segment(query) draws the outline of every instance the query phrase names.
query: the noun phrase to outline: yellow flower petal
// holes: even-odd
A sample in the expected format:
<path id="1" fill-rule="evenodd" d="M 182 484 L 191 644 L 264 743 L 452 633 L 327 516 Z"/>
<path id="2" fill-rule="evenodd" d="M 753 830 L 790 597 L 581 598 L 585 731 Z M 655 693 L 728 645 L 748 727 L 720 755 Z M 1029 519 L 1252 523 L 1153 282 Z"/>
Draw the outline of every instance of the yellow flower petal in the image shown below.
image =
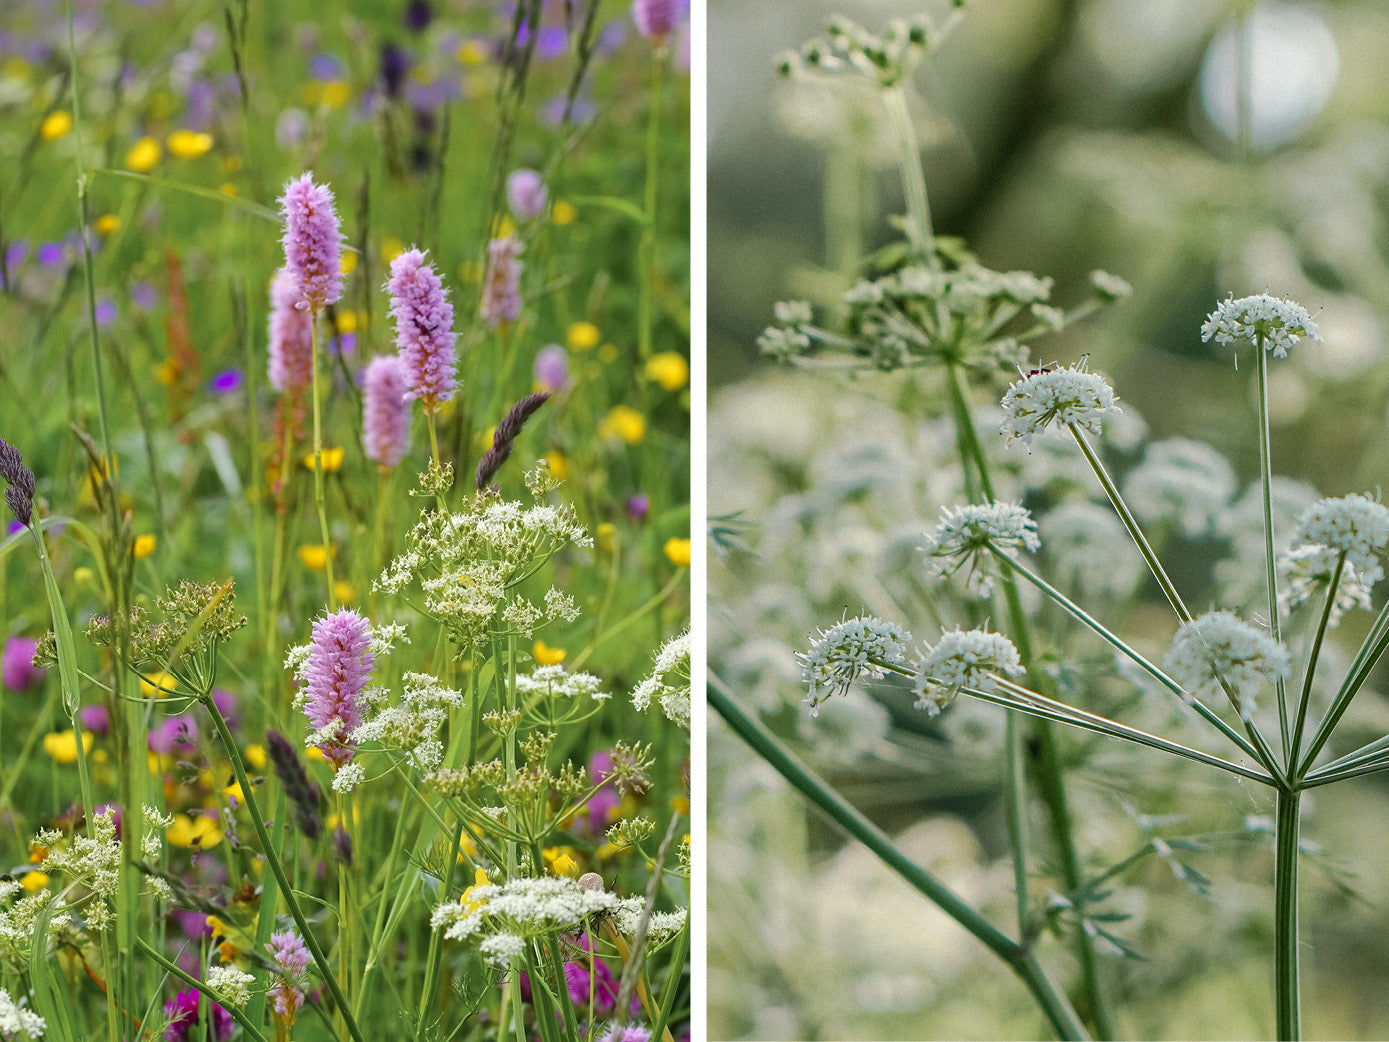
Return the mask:
<path id="1" fill-rule="evenodd" d="M 140 681 L 141 694 L 145 697 L 165 697 L 175 691 L 177 684 L 176 679 L 170 674 L 163 672 L 151 673 L 148 677 L 141 676 Z"/>
<path id="2" fill-rule="evenodd" d="M 41 138 L 46 141 L 56 140 L 64 136 L 71 131 L 74 122 L 72 114 L 65 110 L 56 110 L 48 115 L 41 124 L 39 133 Z"/>
<path id="3" fill-rule="evenodd" d="M 125 158 L 125 166 L 133 172 L 142 173 L 147 173 L 157 165 L 163 154 L 163 149 L 156 139 L 147 136 L 139 139 L 128 151 Z"/>
<path id="4" fill-rule="evenodd" d="M 43 739 L 43 750 L 59 764 L 69 765 L 77 762 L 77 742 L 75 732 L 71 730 L 47 734 Z M 95 738 L 91 732 L 85 730 L 82 735 L 83 751 L 89 751 Z"/>
<path id="5" fill-rule="evenodd" d="M 680 567 L 689 567 L 691 560 L 691 539 L 672 538 L 667 540 L 664 546 L 664 553 L 670 561 Z"/>
<path id="6" fill-rule="evenodd" d="M 339 470 L 344 458 L 344 449 L 340 447 L 326 447 L 321 451 L 323 473 L 331 473 Z M 302 457 L 303 466 L 312 471 L 315 466 L 315 453 L 309 452 Z"/>
<path id="7" fill-rule="evenodd" d="M 104 214 L 96 219 L 94 223 L 94 227 L 98 234 L 104 237 L 108 237 L 120 228 L 120 218 L 113 214 Z"/>
<path id="8" fill-rule="evenodd" d="M 355 586 L 350 581 L 344 580 L 335 580 L 334 585 L 334 594 L 337 601 L 342 604 L 350 604 L 356 601 L 357 597 L 357 591 Z"/>
<path id="9" fill-rule="evenodd" d="M 144 534 L 136 537 L 132 550 L 133 556 L 138 559 L 146 557 L 150 555 L 154 552 L 156 545 L 156 536 L 152 534 Z"/>
<path id="10" fill-rule="evenodd" d="M 688 361 L 678 352 L 661 352 L 648 359 L 645 369 L 647 379 L 654 381 L 667 391 L 675 391 L 685 386 L 689 379 L 690 369 Z"/>
<path id="11" fill-rule="evenodd" d="M 596 346 L 601 338 L 601 333 L 597 326 L 590 322 L 582 321 L 570 324 L 566 334 L 566 341 L 569 349 L 577 351 L 590 349 Z"/>
<path id="12" fill-rule="evenodd" d="M 297 547 L 296 554 L 299 560 L 306 568 L 316 571 L 325 570 L 328 558 L 328 552 L 322 544 L 307 544 Z M 335 547 L 331 551 L 334 557 L 338 556 Z"/>
<path id="13" fill-rule="evenodd" d="M 565 200 L 557 200 L 552 209 L 552 220 L 555 225 L 564 226 L 573 223 L 577 216 L 577 211 L 574 205 Z"/>
<path id="14" fill-rule="evenodd" d="M 560 664 L 566 658 L 566 651 L 561 648 L 552 648 L 539 639 L 534 644 L 532 653 L 537 663 L 544 666 Z"/>
<path id="15" fill-rule="evenodd" d="M 245 747 L 244 751 L 245 759 L 250 765 L 258 770 L 262 769 L 266 766 L 267 760 L 267 756 L 263 746 L 258 743 L 253 743 Z"/>
<path id="16" fill-rule="evenodd" d="M 36 892 L 46 886 L 50 878 L 46 873 L 39 871 L 31 871 L 24 874 L 20 881 L 23 888 L 31 893 Z"/>
<path id="17" fill-rule="evenodd" d="M 191 818 L 185 814 L 179 813 L 174 815 L 174 823 L 166 830 L 166 837 L 171 845 L 186 848 L 210 849 L 223 841 L 223 833 L 216 820 L 210 817 L 202 816 Z"/>
<path id="18" fill-rule="evenodd" d="M 179 128 L 168 135 L 166 142 L 169 153 L 177 158 L 193 159 L 201 157 L 211 150 L 214 142 L 211 134 Z"/>
<path id="19" fill-rule="evenodd" d="M 618 405 L 613 408 L 599 425 L 598 434 L 605 439 L 617 438 L 628 444 L 638 444 L 644 439 L 646 427 L 646 419 L 640 412 L 626 405 Z"/>

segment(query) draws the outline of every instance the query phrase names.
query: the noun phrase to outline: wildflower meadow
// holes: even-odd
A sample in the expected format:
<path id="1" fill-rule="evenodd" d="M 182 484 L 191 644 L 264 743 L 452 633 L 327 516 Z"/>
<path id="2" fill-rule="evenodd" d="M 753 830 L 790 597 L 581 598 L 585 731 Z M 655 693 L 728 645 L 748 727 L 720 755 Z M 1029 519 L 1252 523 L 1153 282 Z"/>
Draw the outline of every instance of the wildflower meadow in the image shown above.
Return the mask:
<path id="1" fill-rule="evenodd" d="M 473 4 L 425 0 L 381 4 L 18 0 L 0 12 L 0 540 L 0 1034 L 9 1040 L 676 1040 L 690 1027 L 690 102 L 688 10 L 660 0 Z"/>
<path id="2" fill-rule="evenodd" d="M 1383 1038 L 1383 1002 L 1388 723 L 1381 660 L 1389 643 L 1383 579 L 1389 524 L 1385 503 L 1385 126 L 1351 12 L 1289 3 L 1149 5 L 1092 3 L 864 5 L 849 19 L 813 3 L 793 5 L 817 26 L 761 56 L 762 101 L 732 89 L 710 124 L 774 127 L 712 157 L 711 250 L 734 270 L 721 288 L 711 260 L 710 426 L 709 903 L 740 928 L 709 931 L 710 1035 L 733 1038 Z M 783 177 L 804 188 L 774 222 L 756 222 L 762 183 Z M 711 50 L 732 66 L 754 48 L 731 30 Z"/>

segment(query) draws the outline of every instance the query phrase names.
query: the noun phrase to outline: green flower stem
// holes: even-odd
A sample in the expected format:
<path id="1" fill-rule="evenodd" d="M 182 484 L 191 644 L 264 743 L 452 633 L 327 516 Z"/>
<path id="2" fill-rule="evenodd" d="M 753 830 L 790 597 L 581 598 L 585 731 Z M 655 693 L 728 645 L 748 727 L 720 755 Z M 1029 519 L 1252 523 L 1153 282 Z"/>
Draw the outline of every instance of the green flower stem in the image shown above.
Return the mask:
<path id="1" fill-rule="evenodd" d="M 1343 550 L 1338 556 L 1337 563 L 1327 590 L 1324 607 L 1307 661 L 1297 716 L 1292 732 L 1291 747 L 1286 760 L 1290 774 L 1295 771 L 1304 729 L 1314 675 L 1334 605 L 1339 583 L 1345 566 L 1346 555 Z"/>
<path id="2" fill-rule="evenodd" d="M 194 988 L 211 1001 L 215 1002 L 227 1011 L 235 1022 L 256 1042 L 268 1042 L 266 1037 L 241 1009 L 229 1003 L 225 1003 L 203 983 L 189 975 L 152 946 L 142 937 L 136 937 L 135 943 L 139 950 L 158 964 L 169 974 L 190 987 Z"/>
<path id="3" fill-rule="evenodd" d="M 645 177 L 643 207 L 643 221 L 640 243 L 638 317 L 638 359 L 643 363 L 653 354 L 653 308 L 655 260 L 657 244 L 656 219 L 659 178 L 659 135 L 665 64 L 666 46 L 657 46 L 652 53 L 648 103 L 648 116 L 645 155 Z"/>
<path id="4" fill-rule="evenodd" d="M 1019 937 L 1025 936 L 1029 923 L 1029 892 L 1026 862 L 1026 798 L 1025 779 L 1022 774 L 1025 761 L 1024 738 L 1017 713 L 1007 712 L 1005 722 L 1005 806 L 1007 834 L 1015 841 L 1010 844 Z"/>
<path id="5" fill-rule="evenodd" d="M 1271 498 L 1271 449 L 1268 404 L 1267 362 L 1263 335 L 1258 335 L 1256 345 L 1256 362 L 1260 433 L 1259 442 L 1265 542 L 1265 571 L 1271 637 L 1281 644 L 1281 627 L 1278 600 L 1275 546 Z M 1289 727 L 1286 682 L 1280 675 L 1275 680 L 1283 753 L 1289 772 L 1293 771 L 1307 704 L 1305 691 L 1297 725 L 1291 733 L 1291 748 Z M 1314 661 L 1309 663 L 1306 683 L 1309 688 Z"/>
<path id="6" fill-rule="evenodd" d="M 1269 775 L 1180 744 L 1049 698 L 998 677 L 1000 687 L 1006 694 L 963 689 L 967 693 L 982 700 L 1043 719 L 1052 720 L 1167 752 L 1273 786 L 1276 781 Z"/>
<path id="7" fill-rule="evenodd" d="M 1013 970 L 1026 985 L 1059 1038 L 1077 1040 L 1089 1037 L 1065 996 L 1046 975 L 1032 952 L 998 930 L 951 890 L 904 855 L 883 831 L 840 798 L 828 784 L 804 766 L 755 720 L 742 711 L 719 680 L 711 675 L 707 684 L 708 703 L 736 733 L 806 799 L 826 814 L 918 892 L 927 897 Z"/>
<path id="8" fill-rule="evenodd" d="M 1277 820 L 1275 870 L 1275 989 L 1277 1038 L 1283 1042 L 1294 1042 L 1301 1037 L 1298 967 L 1298 871 L 1300 790 L 1279 791 L 1277 802 Z"/>
<path id="9" fill-rule="evenodd" d="M 1060 757 L 1050 725 L 1042 720 L 1035 729 L 1040 748 L 1036 769 L 1037 787 L 1046 807 L 1063 880 L 1067 890 L 1079 890 L 1082 881 Z M 962 382 L 959 365 L 948 359 L 945 368 L 955 426 L 968 486 L 968 459 L 973 461 L 979 477 L 979 487 L 984 498 L 991 503 L 995 498 L 985 451 L 979 441 Z M 1093 938 L 1082 930 L 1075 934 L 1075 948 L 1080 963 L 1084 993 L 1096 1033 L 1105 1038 L 1116 1037 L 1098 975 L 1098 963 Z M 1047 676 L 1035 669 L 1029 627 L 1014 577 L 1005 568 L 1002 583 L 1010 625 L 1023 664 L 1038 685 L 1049 683 Z M 1021 785 L 1025 779 L 1024 764 L 1020 761 L 1005 772 L 1009 783 Z M 1013 793 L 1009 798 L 1025 807 L 1025 793 Z M 1009 755 L 1022 757 L 1021 742 L 1008 749 Z M 1010 834 L 1010 842 L 1022 846 L 1026 836 Z M 1014 860 L 1025 868 L 1025 845 L 1023 858 Z M 1026 887 L 1025 870 L 1020 885 Z"/>
<path id="10" fill-rule="evenodd" d="M 347 1030 L 355 1042 L 364 1042 L 339 985 L 333 969 L 308 922 L 301 908 L 261 814 L 239 749 L 208 691 L 198 697 L 212 719 L 232 766 L 245 801 L 248 815 L 260 841 L 266 860 L 272 871 L 283 895 L 286 904 L 342 1017 Z"/>
<path id="11" fill-rule="evenodd" d="M 909 111 L 904 86 L 900 83 L 884 89 L 881 93 L 889 119 L 896 134 L 904 189 L 908 213 L 907 228 L 908 237 L 915 251 L 930 268 L 938 269 L 940 264 L 934 246 L 927 191 L 915 130 Z"/>
<path id="12" fill-rule="evenodd" d="M 315 490 L 315 501 L 325 558 L 325 573 L 327 585 L 327 604 L 329 613 L 336 611 L 336 603 L 331 541 L 326 510 L 326 494 L 323 469 L 319 366 L 318 361 L 318 314 L 311 314 L 311 335 L 312 347 L 311 386 L 313 429 L 313 451 Z M 287 471 L 292 467 L 292 462 L 286 458 L 283 464 Z"/>
<path id="13" fill-rule="evenodd" d="M 1176 589 L 1122 498 L 1117 487 L 1083 433 L 1077 428 L 1071 425 L 1070 430 L 1100 482 L 1104 491 L 1149 567 L 1151 572 L 1179 618 L 1184 622 L 1192 621 L 1193 617 L 1185 605 Z"/>
<path id="14" fill-rule="evenodd" d="M 1029 569 L 995 549 L 995 556 L 1010 570 L 1018 574 L 1050 598 L 1070 615 L 1120 652 L 1191 707 L 1245 753 L 1272 773 L 1271 765 L 1254 745 L 1227 724 L 1210 708 L 1184 691 L 1181 686 L 1124 641 L 1105 627 L 1063 594 Z"/>
<path id="15" fill-rule="evenodd" d="M 1309 775 L 1306 780 L 1299 782 L 1299 787 L 1303 789 L 1382 772 L 1389 768 L 1389 754 L 1382 753 L 1379 757 L 1368 757 L 1354 766 L 1339 768 L 1333 771 L 1319 771 Z"/>
<path id="16" fill-rule="evenodd" d="M 431 929 L 423 985 L 417 1013 L 415 1034 L 417 1038 L 425 1037 L 424 1024 L 431 1001 L 437 993 L 441 971 L 441 953 L 443 938 L 443 930 Z M 457 858 L 457 853 L 463 829 L 463 821 L 459 818 L 452 833 L 451 844 L 445 855 L 445 864 L 440 884 L 439 898 L 441 903 L 449 900 L 450 885 Z M 505 997 L 502 1006 L 505 1011 Z M 505 1025 L 504 1017 L 500 1024 Z"/>
<path id="17" fill-rule="evenodd" d="M 1356 654 L 1330 709 L 1318 729 L 1301 764 L 1297 768 L 1297 777 L 1306 776 L 1316 758 L 1350 704 L 1352 699 L 1389 645 L 1389 604 L 1385 605 Z"/>

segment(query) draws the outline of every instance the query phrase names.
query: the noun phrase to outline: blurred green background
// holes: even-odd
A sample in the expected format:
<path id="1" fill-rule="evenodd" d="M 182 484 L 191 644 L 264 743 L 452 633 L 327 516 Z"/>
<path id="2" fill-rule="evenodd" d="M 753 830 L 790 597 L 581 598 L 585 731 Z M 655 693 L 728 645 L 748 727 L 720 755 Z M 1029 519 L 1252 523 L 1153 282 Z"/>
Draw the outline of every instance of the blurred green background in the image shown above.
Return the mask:
<path id="1" fill-rule="evenodd" d="M 1156 440 L 1180 435 L 1212 444 L 1229 457 L 1243 486 L 1259 474 L 1252 356 L 1202 344 L 1199 326 L 1220 298 L 1266 292 L 1303 303 L 1320 325 L 1324 343 L 1305 342 L 1270 371 L 1274 471 L 1312 483 L 1324 496 L 1381 489 L 1389 472 L 1389 368 L 1384 362 L 1389 296 L 1389 8 L 1378 2 L 1298 3 L 1203 0 L 980 0 L 914 78 L 917 122 L 936 233 L 964 237 L 986 266 L 1054 277 L 1053 303 L 1067 307 L 1086 297 L 1088 272 L 1105 268 L 1133 284 L 1132 297 L 1034 347 L 1043 362 L 1089 356 Z M 795 372 L 758 359 L 755 341 L 779 299 L 830 305 L 855 281 L 866 254 L 894 237 L 888 217 L 904 207 L 876 96 L 776 77 L 775 62 L 842 14 L 877 32 L 892 18 L 948 5 L 850 2 L 749 5 L 711 0 L 709 16 L 709 512 L 733 519 L 741 546 L 710 558 L 710 666 L 790 745 L 929 868 L 1000 923 L 1009 923 L 1012 894 L 1000 808 L 1001 719 L 986 706 L 956 706 L 943 735 L 902 710 L 911 700 L 889 686 L 808 720 L 794 657 L 816 628 L 896 600 L 937 506 L 934 468 L 950 455 L 949 431 L 897 416 L 903 381 Z M 820 820 L 716 720 L 710 722 L 710 1038 L 1045 1038 L 1046 1028 L 1011 975 L 958 928 Z M 1257 835 L 1266 795 L 1166 761 L 1075 741 L 1072 786 L 1082 848 L 1096 861 L 1119 859 L 1153 833 L 1152 814 L 1182 815 L 1176 831 L 1217 837 L 1196 864 L 1212 881 L 1210 900 L 1195 895 L 1156 857 L 1122 880 L 1112 901 L 1131 917 L 1119 929 L 1149 961 L 1105 960 L 1126 1038 L 1270 1038 L 1272 854 Z M 1389 784 L 1381 776 L 1317 790 L 1306 815 L 1303 908 L 1305 1038 L 1389 1037 L 1382 992 L 1389 956 L 1380 939 L 1389 893 Z M 1252 131 L 1248 149 L 1234 141 L 1232 24 L 1251 15 Z M 1353 706 L 1360 735 L 1384 734 L 1389 702 L 1370 689 Z M 1128 622 L 1162 655 L 1171 626 L 1142 606 Z M 1179 545 L 1169 567 L 1196 575 L 1217 553 L 1210 545 Z M 1043 960 L 1060 980 L 1075 979 L 1067 950 L 1047 938 Z M 902 618 L 920 639 L 934 632 L 931 619 Z M 1196 611 L 1222 606 L 1209 584 Z"/>

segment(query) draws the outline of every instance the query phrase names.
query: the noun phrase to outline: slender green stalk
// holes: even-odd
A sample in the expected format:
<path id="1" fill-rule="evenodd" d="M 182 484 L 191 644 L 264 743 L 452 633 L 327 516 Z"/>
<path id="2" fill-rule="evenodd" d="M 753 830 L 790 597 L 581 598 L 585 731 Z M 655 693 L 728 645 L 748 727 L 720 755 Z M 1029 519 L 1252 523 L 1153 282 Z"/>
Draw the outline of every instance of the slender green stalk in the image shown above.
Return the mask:
<path id="1" fill-rule="evenodd" d="M 222 1005 L 236 1023 L 256 1042 L 267 1042 L 266 1038 L 257 1025 L 233 1004 L 225 1003 L 202 982 L 192 977 L 152 946 L 143 937 L 137 937 L 135 941 L 136 946 L 141 952 L 161 966 L 166 972 L 188 986 L 197 990 L 210 1001 Z"/>
<path id="2" fill-rule="evenodd" d="M 908 236 L 914 250 L 931 269 L 940 268 L 934 245 L 927 191 L 915 130 L 908 108 L 904 86 L 900 83 L 881 91 L 889 119 L 896 134 L 908 213 L 907 228 Z"/>
<path id="3" fill-rule="evenodd" d="M 1298 918 L 1298 872 L 1300 791 L 1279 791 L 1277 802 L 1277 819 L 1275 873 L 1275 990 L 1277 1038 L 1283 1042 L 1295 1042 L 1301 1037 L 1299 983 Z"/>
<path id="4" fill-rule="evenodd" d="M 234 771 L 246 804 L 247 813 L 256 832 L 266 859 L 282 892 L 285 902 L 351 1036 L 357 1042 L 364 1042 L 334 971 L 301 908 L 260 810 L 239 749 L 209 692 L 204 692 L 198 698 L 210 716 Z"/>
<path id="5" fill-rule="evenodd" d="M 1288 771 L 1293 772 L 1297 764 L 1316 667 L 1334 606 L 1340 580 L 1344 569 L 1346 555 L 1343 550 L 1338 556 L 1337 563 L 1327 590 L 1324 607 L 1307 661 L 1297 716 L 1292 732 L 1291 747 L 1287 757 Z"/>
<path id="6" fill-rule="evenodd" d="M 328 609 L 330 613 L 336 611 L 336 598 L 333 565 L 332 543 L 327 518 L 323 463 L 323 451 L 320 410 L 320 388 L 318 354 L 318 319 L 316 314 L 311 316 L 311 331 L 312 349 L 311 382 L 313 429 L 313 453 L 315 488 L 315 500 L 324 552 Z M 292 464 L 286 459 L 284 465 L 288 468 Z"/>
<path id="7" fill-rule="evenodd" d="M 1009 710 L 1005 722 L 1005 767 L 1006 773 L 1005 796 L 1006 828 L 1011 841 L 1010 845 L 1019 936 L 1024 936 L 1029 927 L 1029 891 L 1026 861 L 1026 798 L 1025 779 L 1022 775 L 1024 760 L 1023 734 L 1017 714 Z"/>
<path id="8" fill-rule="evenodd" d="M 1265 542 L 1265 573 L 1271 637 L 1281 644 L 1281 626 L 1278 600 L 1275 545 L 1271 498 L 1271 448 L 1268 406 L 1267 361 L 1261 334 L 1255 344 L 1260 433 L 1259 442 Z M 1296 749 L 1301 737 L 1302 718 L 1306 709 L 1306 691 L 1297 727 L 1291 732 L 1291 748 L 1286 683 L 1281 675 L 1275 678 L 1275 683 L 1284 758 L 1290 772 L 1296 762 Z M 1247 113 L 1241 113 L 1241 127 L 1247 129 Z M 1309 663 L 1307 684 L 1310 688 L 1312 664 Z M 1247 75 L 1247 70 L 1242 69 L 1241 76 Z"/>
<path id="9" fill-rule="evenodd" d="M 657 240 L 656 216 L 659 176 L 659 131 L 665 61 L 668 48 L 662 44 L 652 49 L 645 159 L 646 166 L 643 205 L 643 224 L 640 244 L 638 316 L 638 359 L 644 363 L 653 353 L 653 314 L 654 274 Z"/>
<path id="10" fill-rule="evenodd" d="M 794 758 L 774 737 L 738 706 L 721 681 L 711 675 L 707 683 L 708 703 L 740 737 L 803 796 L 877 856 L 889 868 L 936 905 L 1012 969 L 1022 979 L 1060 1039 L 1084 1039 L 1089 1037 L 1065 996 L 1048 978 L 1031 951 L 1002 933 L 950 889 L 904 855 L 884 832 L 844 801 L 824 781 Z"/>
<path id="11" fill-rule="evenodd" d="M 1298 776 L 1306 776 L 1316 758 L 1372 669 L 1389 646 L 1389 604 L 1386 604 L 1357 652 L 1327 715 L 1319 726 L 1305 756 L 1297 769 Z"/>
<path id="12" fill-rule="evenodd" d="M 1116 485 L 1083 433 L 1076 426 L 1071 426 L 1070 430 L 1100 482 L 1103 489 L 1169 602 L 1181 621 L 1190 622 L 1193 618 L 1132 514 L 1123 500 Z"/>

